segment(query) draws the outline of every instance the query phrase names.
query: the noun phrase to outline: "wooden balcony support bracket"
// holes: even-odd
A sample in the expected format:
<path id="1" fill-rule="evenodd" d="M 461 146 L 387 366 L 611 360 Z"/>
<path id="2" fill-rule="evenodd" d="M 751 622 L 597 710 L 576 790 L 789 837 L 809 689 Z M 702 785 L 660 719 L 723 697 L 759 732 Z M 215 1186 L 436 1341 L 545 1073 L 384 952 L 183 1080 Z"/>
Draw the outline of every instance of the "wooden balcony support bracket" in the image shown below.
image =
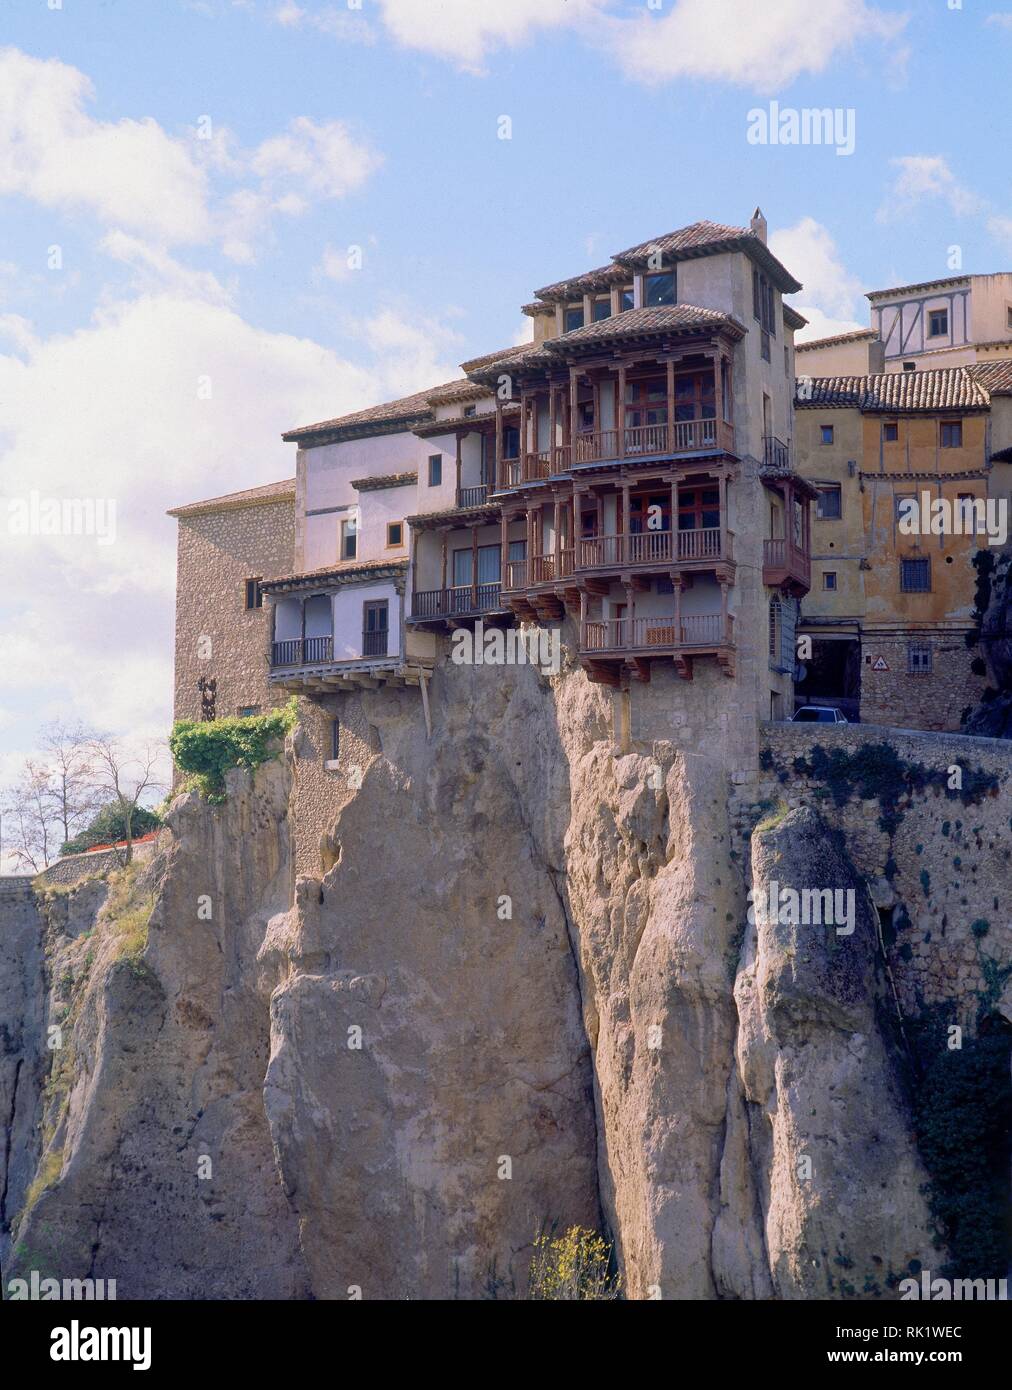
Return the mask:
<path id="1" fill-rule="evenodd" d="M 649 683 L 650 677 L 651 663 L 649 659 L 633 657 L 626 661 L 626 668 L 631 679 L 644 683 Z"/>

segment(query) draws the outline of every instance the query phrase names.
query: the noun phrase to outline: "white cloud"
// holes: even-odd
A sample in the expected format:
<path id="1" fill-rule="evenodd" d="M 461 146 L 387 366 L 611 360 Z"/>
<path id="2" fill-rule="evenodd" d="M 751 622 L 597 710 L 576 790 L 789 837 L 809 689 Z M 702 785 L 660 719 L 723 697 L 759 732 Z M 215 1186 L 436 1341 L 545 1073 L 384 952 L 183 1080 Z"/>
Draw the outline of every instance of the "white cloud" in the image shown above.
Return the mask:
<path id="1" fill-rule="evenodd" d="M 959 182 L 943 155 L 910 155 L 895 158 L 890 161 L 898 172 L 885 201 L 879 209 L 878 216 L 879 221 L 888 221 L 907 212 L 920 201 L 935 199 L 944 202 L 953 214 L 960 216 L 969 215 L 981 210 L 984 205 L 982 200 L 972 191 Z"/>
<path id="2" fill-rule="evenodd" d="M 273 12 L 273 19 L 283 27 L 294 28 L 308 26 L 333 38 L 346 42 L 371 43 L 375 41 L 375 29 L 362 14 L 352 13 L 347 7 L 341 8 L 335 5 L 327 5 L 308 11 L 290 0 L 286 0 Z"/>
<path id="3" fill-rule="evenodd" d="M 318 125 L 305 116 L 292 121 L 284 134 L 267 139 L 254 151 L 249 161 L 250 167 L 267 185 L 284 187 L 293 180 L 300 190 L 309 192 L 323 199 L 341 198 L 359 187 L 380 166 L 381 158 L 366 145 L 357 141 L 344 123 L 337 120 Z"/>
<path id="4" fill-rule="evenodd" d="M 863 304 L 861 282 L 844 267 L 833 237 L 826 227 L 811 217 L 804 217 L 795 226 L 773 232 L 768 239 L 772 252 L 803 285 L 803 293 L 790 301 L 793 307 L 810 321 L 808 326 L 798 332 L 797 341 L 833 335 L 868 326 L 858 321 L 857 314 Z"/>
<path id="5" fill-rule="evenodd" d="M 433 53 L 473 72 L 480 71 L 487 52 L 504 45 L 517 46 L 541 30 L 585 24 L 601 14 L 609 0 L 480 0 L 442 0 L 437 6 L 430 0 L 377 0 L 388 33 L 401 45 Z"/>
<path id="6" fill-rule="evenodd" d="M 103 221 L 154 235 L 168 243 L 200 241 L 209 231 L 206 177 L 184 142 L 169 137 L 153 119 L 98 122 L 85 109 L 95 92 L 85 74 L 56 60 L 39 60 L 11 48 L 0 49 L 0 194 L 21 194 L 43 205 L 71 212 L 87 210 Z"/>
<path id="7" fill-rule="evenodd" d="M 170 719 L 175 523 L 164 515 L 167 507 L 286 477 L 294 471 L 294 451 L 279 438 L 283 429 L 350 411 L 456 376 L 439 350 L 452 339 L 437 325 L 418 325 L 388 312 L 360 324 L 361 366 L 305 338 L 257 329 L 223 302 L 221 287 L 123 235 L 105 247 L 144 276 L 173 285 L 172 292 L 144 293 L 105 306 L 88 325 L 68 334 L 40 338 L 15 315 L 0 320 L 0 587 L 4 595 L 4 660 L 0 665 L 0 705 L 14 716 L 13 746 L 29 747 L 36 726 L 52 716 L 70 714 L 121 733 L 164 732 Z M 11 535 L 8 502 L 29 497 L 34 489 L 44 498 L 114 499 L 116 506 L 116 542 L 100 546 L 94 536 Z M 210 383 L 211 399 L 200 399 L 200 380 Z"/>
<path id="8" fill-rule="evenodd" d="M 986 24 L 993 26 L 1012 30 L 1012 12 L 993 12 L 986 17 Z"/>
<path id="9" fill-rule="evenodd" d="M 679 78 L 699 78 L 729 82 L 766 91 L 776 91 L 801 75 L 822 73 L 836 56 L 865 41 L 894 42 L 908 21 L 906 15 L 889 13 L 860 0 L 762 0 L 676 0 L 673 6 L 629 20 L 615 20 L 606 26 L 606 43 L 615 46 L 624 71 L 638 80 L 654 83 Z"/>
<path id="10" fill-rule="evenodd" d="M 1012 217 L 995 215 L 988 218 L 986 226 L 989 233 L 994 240 L 1001 243 L 1006 253 L 1012 255 Z"/>
<path id="11" fill-rule="evenodd" d="M 121 231 L 112 231 L 100 241 L 100 248 L 113 259 L 125 264 L 134 272 L 133 287 L 141 293 L 162 292 L 184 299 L 192 299 L 219 304 L 229 304 L 233 298 L 232 291 L 224 286 L 213 273 L 196 270 L 186 267 L 162 248 L 154 247 Z"/>

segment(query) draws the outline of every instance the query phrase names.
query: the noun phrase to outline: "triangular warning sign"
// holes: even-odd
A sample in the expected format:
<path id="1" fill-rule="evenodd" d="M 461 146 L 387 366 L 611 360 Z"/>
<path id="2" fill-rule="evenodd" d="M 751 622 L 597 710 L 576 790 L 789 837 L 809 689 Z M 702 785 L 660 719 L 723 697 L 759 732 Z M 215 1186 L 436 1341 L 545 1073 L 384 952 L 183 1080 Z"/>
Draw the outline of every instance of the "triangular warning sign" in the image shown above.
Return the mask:
<path id="1" fill-rule="evenodd" d="M 875 660 L 872 665 L 872 669 L 876 671 L 887 671 L 890 669 L 887 662 L 883 657 L 879 656 Z"/>

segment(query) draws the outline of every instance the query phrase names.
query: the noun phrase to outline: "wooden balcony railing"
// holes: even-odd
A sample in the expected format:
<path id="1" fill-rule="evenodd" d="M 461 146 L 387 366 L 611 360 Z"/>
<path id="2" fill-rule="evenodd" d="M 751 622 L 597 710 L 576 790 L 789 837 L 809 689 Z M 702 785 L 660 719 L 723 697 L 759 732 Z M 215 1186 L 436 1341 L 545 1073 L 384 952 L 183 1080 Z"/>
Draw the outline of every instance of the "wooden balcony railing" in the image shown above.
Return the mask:
<path id="1" fill-rule="evenodd" d="M 386 656 L 388 652 L 388 630 L 379 630 L 377 631 L 363 631 L 362 638 L 362 648 L 363 656 Z"/>
<path id="2" fill-rule="evenodd" d="M 530 584 L 536 584 L 550 582 L 573 573 L 574 547 L 562 547 L 558 559 L 555 554 L 532 556 L 530 562 Z"/>
<path id="3" fill-rule="evenodd" d="M 731 534 L 719 526 L 691 530 L 687 529 L 677 531 L 677 554 L 673 555 L 673 535 L 670 530 L 654 531 L 581 539 L 578 545 L 578 568 L 583 569 L 660 565 L 676 562 L 713 562 L 731 559 Z"/>
<path id="4" fill-rule="evenodd" d="M 485 483 L 476 486 L 458 489 L 456 493 L 456 507 L 461 508 L 468 508 L 482 506 L 487 502 L 489 489 Z"/>
<path id="5" fill-rule="evenodd" d="M 527 587 L 527 581 L 528 567 L 526 559 L 506 562 L 504 589 L 509 591 L 520 590 Z"/>
<path id="6" fill-rule="evenodd" d="M 581 632 L 581 650 L 599 652 L 681 648 L 729 646 L 733 644 L 733 618 L 716 613 L 683 616 L 679 634 L 674 615 L 584 621 Z"/>
<path id="7" fill-rule="evenodd" d="M 786 538 L 764 539 L 763 557 L 764 583 L 777 585 L 792 577 L 810 586 L 811 570 L 809 554 L 794 542 Z"/>
<path id="8" fill-rule="evenodd" d="M 298 639 L 287 639 L 273 642 L 271 649 L 271 667 L 275 668 L 327 663 L 333 660 L 333 640 L 331 635 Z"/>
<path id="9" fill-rule="evenodd" d="M 411 613 L 413 618 L 442 618 L 497 610 L 500 606 L 500 583 L 494 582 L 474 585 L 453 586 L 433 591 L 416 591 L 412 596 Z"/>
<path id="10" fill-rule="evenodd" d="M 734 452 L 734 429 L 730 423 L 712 418 L 637 426 L 627 426 L 622 430 L 615 428 L 577 433 L 570 444 L 559 444 L 552 448 L 525 452 L 522 459 L 505 459 L 500 462 L 498 473 L 499 486 L 507 487 L 548 478 L 577 465 L 620 458 L 722 450 Z"/>

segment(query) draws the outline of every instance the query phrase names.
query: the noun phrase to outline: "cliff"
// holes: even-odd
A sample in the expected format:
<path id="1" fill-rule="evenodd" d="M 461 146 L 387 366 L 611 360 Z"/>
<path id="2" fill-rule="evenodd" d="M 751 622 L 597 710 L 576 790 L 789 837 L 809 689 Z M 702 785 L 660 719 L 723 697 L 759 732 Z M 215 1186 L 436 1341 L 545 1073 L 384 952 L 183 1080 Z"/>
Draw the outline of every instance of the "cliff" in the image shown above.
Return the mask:
<path id="1" fill-rule="evenodd" d="M 794 799 L 754 829 L 766 785 L 781 789 L 771 753 L 765 773 L 729 769 L 715 744 L 613 742 L 611 696 L 575 671 L 439 667 L 433 685 L 434 730 L 428 738 L 414 691 L 364 690 L 339 706 L 361 730 L 357 784 L 334 790 L 322 845 L 298 846 L 300 797 L 322 798 L 311 709 L 280 760 L 230 776 L 224 805 L 177 797 L 151 863 L 112 879 L 2 905 L 4 1026 L 0 1084 L 10 1273 L 116 1278 L 120 1298 L 521 1298 L 534 1237 L 550 1225 L 596 1227 L 610 1235 L 630 1298 L 881 1298 L 915 1260 L 937 1268 L 930 1172 L 915 1140 L 918 1074 L 908 1034 L 925 1005 L 916 964 L 882 928 L 918 871 L 914 851 L 898 831 L 873 848 L 847 831 L 848 801 L 819 792 L 819 768 L 786 775 Z M 786 922 L 766 908 L 770 888 L 854 890 L 853 931 Z M 967 791 L 979 837 L 1008 782 L 1004 765 Z M 934 787 L 911 784 L 903 814 L 935 825 L 950 808 Z M 973 979 L 955 977 L 940 993 L 973 1035 Z M 994 939 L 977 944 L 996 981 L 1007 965 Z M 891 908 L 872 861 L 891 844 Z M 46 1077 L 47 1028 L 62 1030 Z M 675 678 L 651 698 L 682 698 Z M 314 858 L 326 872 L 296 872 Z"/>

